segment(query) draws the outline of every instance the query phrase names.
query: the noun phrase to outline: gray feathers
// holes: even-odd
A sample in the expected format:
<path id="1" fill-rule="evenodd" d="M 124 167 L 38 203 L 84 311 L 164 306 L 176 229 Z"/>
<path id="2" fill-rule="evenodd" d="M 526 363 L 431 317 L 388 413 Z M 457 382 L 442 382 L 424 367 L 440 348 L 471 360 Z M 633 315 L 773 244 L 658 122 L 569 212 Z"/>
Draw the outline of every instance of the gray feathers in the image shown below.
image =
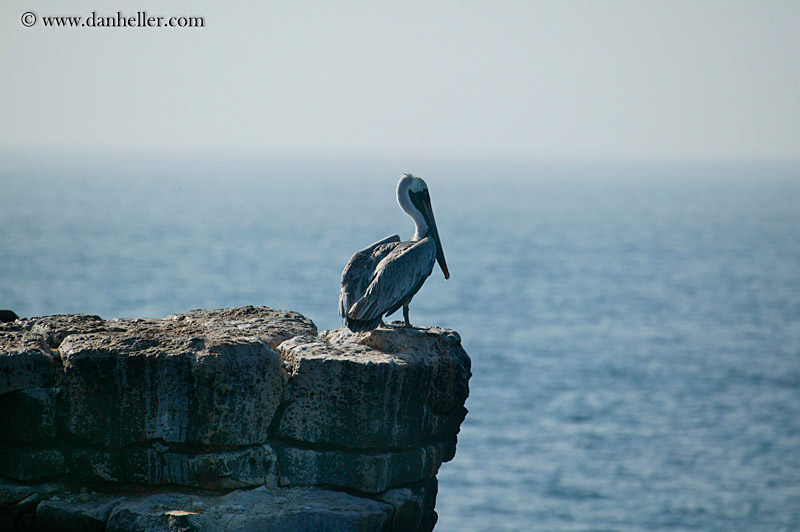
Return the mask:
<path id="1" fill-rule="evenodd" d="M 339 310 L 345 324 L 353 330 L 370 330 L 379 324 L 382 316 L 390 314 L 409 302 L 420 288 L 433 269 L 436 257 L 436 244 L 430 236 L 417 241 L 400 242 L 399 236 L 395 235 L 378 242 L 358 252 L 352 257 L 343 271 Z"/>

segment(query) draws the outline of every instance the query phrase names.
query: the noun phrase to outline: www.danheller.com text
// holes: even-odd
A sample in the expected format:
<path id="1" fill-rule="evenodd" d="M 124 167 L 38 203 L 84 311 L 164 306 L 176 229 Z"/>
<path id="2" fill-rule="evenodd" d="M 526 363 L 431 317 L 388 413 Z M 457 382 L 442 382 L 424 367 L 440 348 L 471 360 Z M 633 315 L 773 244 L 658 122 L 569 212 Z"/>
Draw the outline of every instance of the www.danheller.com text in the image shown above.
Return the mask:
<path id="1" fill-rule="evenodd" d="M 132 16 L 124 15 L 119 10 L 115 15 L 103 16 L 92 10 L 91 15 L 86 17 L 76 16 L 42 16 L 41 20 L 44 26 L 65 27 L 126 27 L 130 28 L 175 27 L 205 27 L 204 17 L 198 16 L 161 16 L 151 15 L 144 11 L 138 11 Z M 33 25 L 23 18 L 23 23 L 27 26 Z M 32 15 L 30 12 L 25 15 Z"/>

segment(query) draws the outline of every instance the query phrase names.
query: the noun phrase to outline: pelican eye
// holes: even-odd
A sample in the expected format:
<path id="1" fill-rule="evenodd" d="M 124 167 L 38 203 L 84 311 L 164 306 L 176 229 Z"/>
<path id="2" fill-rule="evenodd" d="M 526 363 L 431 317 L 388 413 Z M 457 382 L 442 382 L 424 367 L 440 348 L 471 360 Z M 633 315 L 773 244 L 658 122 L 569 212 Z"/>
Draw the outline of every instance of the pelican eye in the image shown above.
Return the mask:
<path id="1" fill-rule="evenodd" d="M 412 192 L 420 193 L 427 190 L 427 186 L 425 182 L 420 178 L 416 178 L 412 183 L 408 189 Z"/>

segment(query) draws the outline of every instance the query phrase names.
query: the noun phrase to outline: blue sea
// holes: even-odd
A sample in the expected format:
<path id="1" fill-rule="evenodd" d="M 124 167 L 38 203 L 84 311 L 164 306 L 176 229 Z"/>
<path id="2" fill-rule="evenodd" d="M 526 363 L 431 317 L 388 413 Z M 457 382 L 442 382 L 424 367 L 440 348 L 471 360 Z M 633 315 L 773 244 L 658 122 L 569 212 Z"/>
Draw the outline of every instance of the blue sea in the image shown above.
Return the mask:
<path id="1" fill-rule="evenodd" d="M 452 278 L 446 282 L 437 268 L 411 304 L 411 323 L 456 329 L 473 361 L 471 392 L 455 458 L 439 470 L 438 531 L 800 531 L 800 166 L 772 164 L 684 164 L 598 165 L 425 162 L 411 168 L 392 162 L 341 162 L 140 156 L 40 157 L 6 154 L 0 165 L 0 306 L 24 316 L 88 312 L 105 317 L 161 317 L 195 308 L 264 305 L 303 312 L 322 329 L 338 327 L 337 302 L 341 270 L 353 252 L 391 233 L 410 238 L 414 226 L 395 204 L 394 191 L 399 175 L 409 170 L 426 178 Z"/>

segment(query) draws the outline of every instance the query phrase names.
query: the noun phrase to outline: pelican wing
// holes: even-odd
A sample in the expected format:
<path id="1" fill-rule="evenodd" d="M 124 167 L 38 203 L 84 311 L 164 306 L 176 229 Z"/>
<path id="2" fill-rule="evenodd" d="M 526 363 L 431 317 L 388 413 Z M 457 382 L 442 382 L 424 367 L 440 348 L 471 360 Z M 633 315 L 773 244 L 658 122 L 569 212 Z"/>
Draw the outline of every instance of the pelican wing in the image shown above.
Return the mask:
<path id="1" fill-rule="evenodd" d="M 432 238 L 427 237 L 421 240 L 399 243 L 378 263 L 374 275 L 361 298 L 356 301 L 349 309 L 348 316 L 360 320 L 379 319 L 382 315 L 393 312 L 412 298 L 430 274 L 435 263 L 436 245 Z"/>
<path id="2" fill-rule="evenodd" d="M 355 253 L 351 258 L 343 270 L 339 304 L 339 313 L 343 318 L 349 316 L 348 312 L 355 302 L 362 298 L 373 277 L 379 263 L 384 258 L 397 246 L 400 241 L 399 235 L 391 235 Z"/>

